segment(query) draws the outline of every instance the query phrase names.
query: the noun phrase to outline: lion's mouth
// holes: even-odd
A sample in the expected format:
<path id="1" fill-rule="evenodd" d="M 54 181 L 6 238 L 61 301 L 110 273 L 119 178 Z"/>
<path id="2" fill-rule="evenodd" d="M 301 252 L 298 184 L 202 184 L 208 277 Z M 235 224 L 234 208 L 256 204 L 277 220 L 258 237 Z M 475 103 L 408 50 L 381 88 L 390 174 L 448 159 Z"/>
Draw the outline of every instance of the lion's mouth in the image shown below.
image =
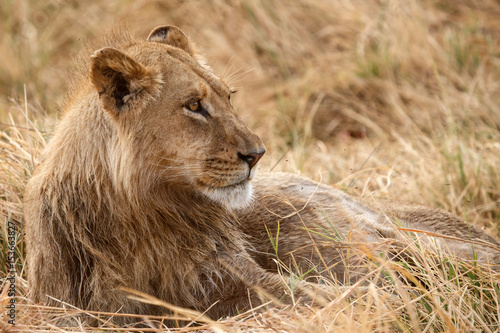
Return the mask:
<path id="1" fill-rule="evenodd" d="M 250 181 L 250 179 L 248 178 L 243 180 L 232 184 L 215 187 L 209 187 L 210 189 L 217 190 L 230 190 L 228 191 L 242 187 L 247 186 Z"/>
<path id="2" fill-rule="evenodd" d="M 203 191 L 206 197 L 207 197 L 213 201 L 221 204 L 225 207 L 229 209 L 240 209 L 248 206 L 252 199 L 252 192 L 253 194 L 252 186 L 248 178 L 241 181 L 231 184 L 223 186 L 215 187 L 206 187 Z"/>
<path id="3" fill-rule="evenodd" d="M 244 186 L 248 184 L 251 181 L 249 180 L 251 179 L 247 178 L 243 180 L 235 183 L 231 185 L 227 185 L 230 187 Z"/>

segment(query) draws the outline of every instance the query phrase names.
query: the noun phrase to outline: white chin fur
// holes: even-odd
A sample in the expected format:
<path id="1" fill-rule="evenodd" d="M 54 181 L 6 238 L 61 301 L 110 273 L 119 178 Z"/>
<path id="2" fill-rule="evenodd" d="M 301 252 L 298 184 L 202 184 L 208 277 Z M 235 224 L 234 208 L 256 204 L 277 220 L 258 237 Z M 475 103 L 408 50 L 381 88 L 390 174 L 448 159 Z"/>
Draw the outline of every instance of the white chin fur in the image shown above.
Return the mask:
<path id="1" fill-rule="evenodd" d="M 246 182 L 236 185 L 227 187 L 217 188 L 207 188 L 203 189 L 203 194 L 213 201 L 219 203 L 229 210 L 237 210 L 245 208 L 249 206 L 252 200 L 253 193 L 253 189 L 252 184 L 248 181 L 244 181 Z"/>

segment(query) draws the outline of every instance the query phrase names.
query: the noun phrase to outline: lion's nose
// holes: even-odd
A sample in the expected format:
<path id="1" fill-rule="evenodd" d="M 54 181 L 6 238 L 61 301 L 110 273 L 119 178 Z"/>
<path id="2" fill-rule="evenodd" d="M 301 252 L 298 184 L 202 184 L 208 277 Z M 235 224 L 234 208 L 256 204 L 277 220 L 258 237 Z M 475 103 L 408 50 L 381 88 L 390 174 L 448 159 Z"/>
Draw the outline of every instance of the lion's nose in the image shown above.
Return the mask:
<path id="1" fill-rule="evenodd" d="M 238 156 L 240 159 L 248 164 L 250 169 L 251 169 L 254 167 L 264 154 L 265 152 L 265 150 L 260 151 L 262 152 L 254 152 L 246 154 L 238 153 Z"/>

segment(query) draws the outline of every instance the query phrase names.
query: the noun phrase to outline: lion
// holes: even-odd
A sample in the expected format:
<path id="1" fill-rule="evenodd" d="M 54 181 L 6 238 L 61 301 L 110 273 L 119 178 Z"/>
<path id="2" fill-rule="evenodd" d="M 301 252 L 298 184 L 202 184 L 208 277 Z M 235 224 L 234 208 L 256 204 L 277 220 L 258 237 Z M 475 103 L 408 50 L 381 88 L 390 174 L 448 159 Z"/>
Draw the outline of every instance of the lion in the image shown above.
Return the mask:
<path id="1" fill-rule="evenodd" d="M 332 227 L 343 236 L 355 230 L 359 238 L 369 243 L 385 237 L 395 239 L 399 237 L 393 222 L 395 217 L 409 227 L 466 239 L 477 238 L 497 245 L 495 240 L 450 213 L 414 205 L 369 203 L 350 196 L 337 189 L 295 175 L 280 173 L 256 174 L 257 165 L 266 151 L 262 140 L 248 128 L 234 110 L 231 101 L 232 90 L 201 58 L 194 43 L 176 26 L 161 26 L 154 29 L 144 41 L 125 35 L 113 37 L 90 57 L 89 72 L 72 91 L 39 166 L 27 185 L 24 202 L 27 257 L 27 271 L 31 299 L 49 305 L 59 305 L 62 301 L 83 310 L 155 315 L 166 314 L 165 308 L 131 298 L 126 290 L 134 290 L 151 295 L 167 303 L 204 312 L 213 319 L 234 314 L 271 299 L 288 304 L 301 297 L 304 301 L 325 300 L 330 296 L 323 286 L 307 281 L 293 281 L 279 274 L 278 260 L 304 268 L 314 267 L 318 274 L 349 282 L 342 259 L 347 253 L 331 241 L 330 246 L 318 247 L 325 240 L 312 231 Z M 459 241 L 451 241 L 446 244 L 457 253 L 471 255 L 470 246 Z M 499 256 L 487 246 L 476 246 L 482 256 L 498 260 Z M 119 324 L 131 323 L 134 319 L 121 316 L 114 319 Z M 273 243 L 273 234 L 280 235 L 279 247 Z"/>

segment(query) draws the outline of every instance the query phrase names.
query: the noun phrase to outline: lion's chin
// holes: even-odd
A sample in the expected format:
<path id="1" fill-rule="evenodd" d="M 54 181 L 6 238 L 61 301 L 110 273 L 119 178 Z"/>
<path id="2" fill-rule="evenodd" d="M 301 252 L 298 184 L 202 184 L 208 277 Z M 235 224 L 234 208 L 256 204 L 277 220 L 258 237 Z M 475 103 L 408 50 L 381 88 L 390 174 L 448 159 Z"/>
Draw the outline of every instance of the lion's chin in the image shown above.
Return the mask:
<path id="1" fill-rule="evenodd" d="M 203 194 L 211 200 L 215 202 L 220 204 L 229 210 L 240 210 L 248 207 L 252 201 L 253 192 L 253 188 L 251 183 L 248 179 L 244 181 L 236 184 L 217 188 L 203 188 Z"/>

